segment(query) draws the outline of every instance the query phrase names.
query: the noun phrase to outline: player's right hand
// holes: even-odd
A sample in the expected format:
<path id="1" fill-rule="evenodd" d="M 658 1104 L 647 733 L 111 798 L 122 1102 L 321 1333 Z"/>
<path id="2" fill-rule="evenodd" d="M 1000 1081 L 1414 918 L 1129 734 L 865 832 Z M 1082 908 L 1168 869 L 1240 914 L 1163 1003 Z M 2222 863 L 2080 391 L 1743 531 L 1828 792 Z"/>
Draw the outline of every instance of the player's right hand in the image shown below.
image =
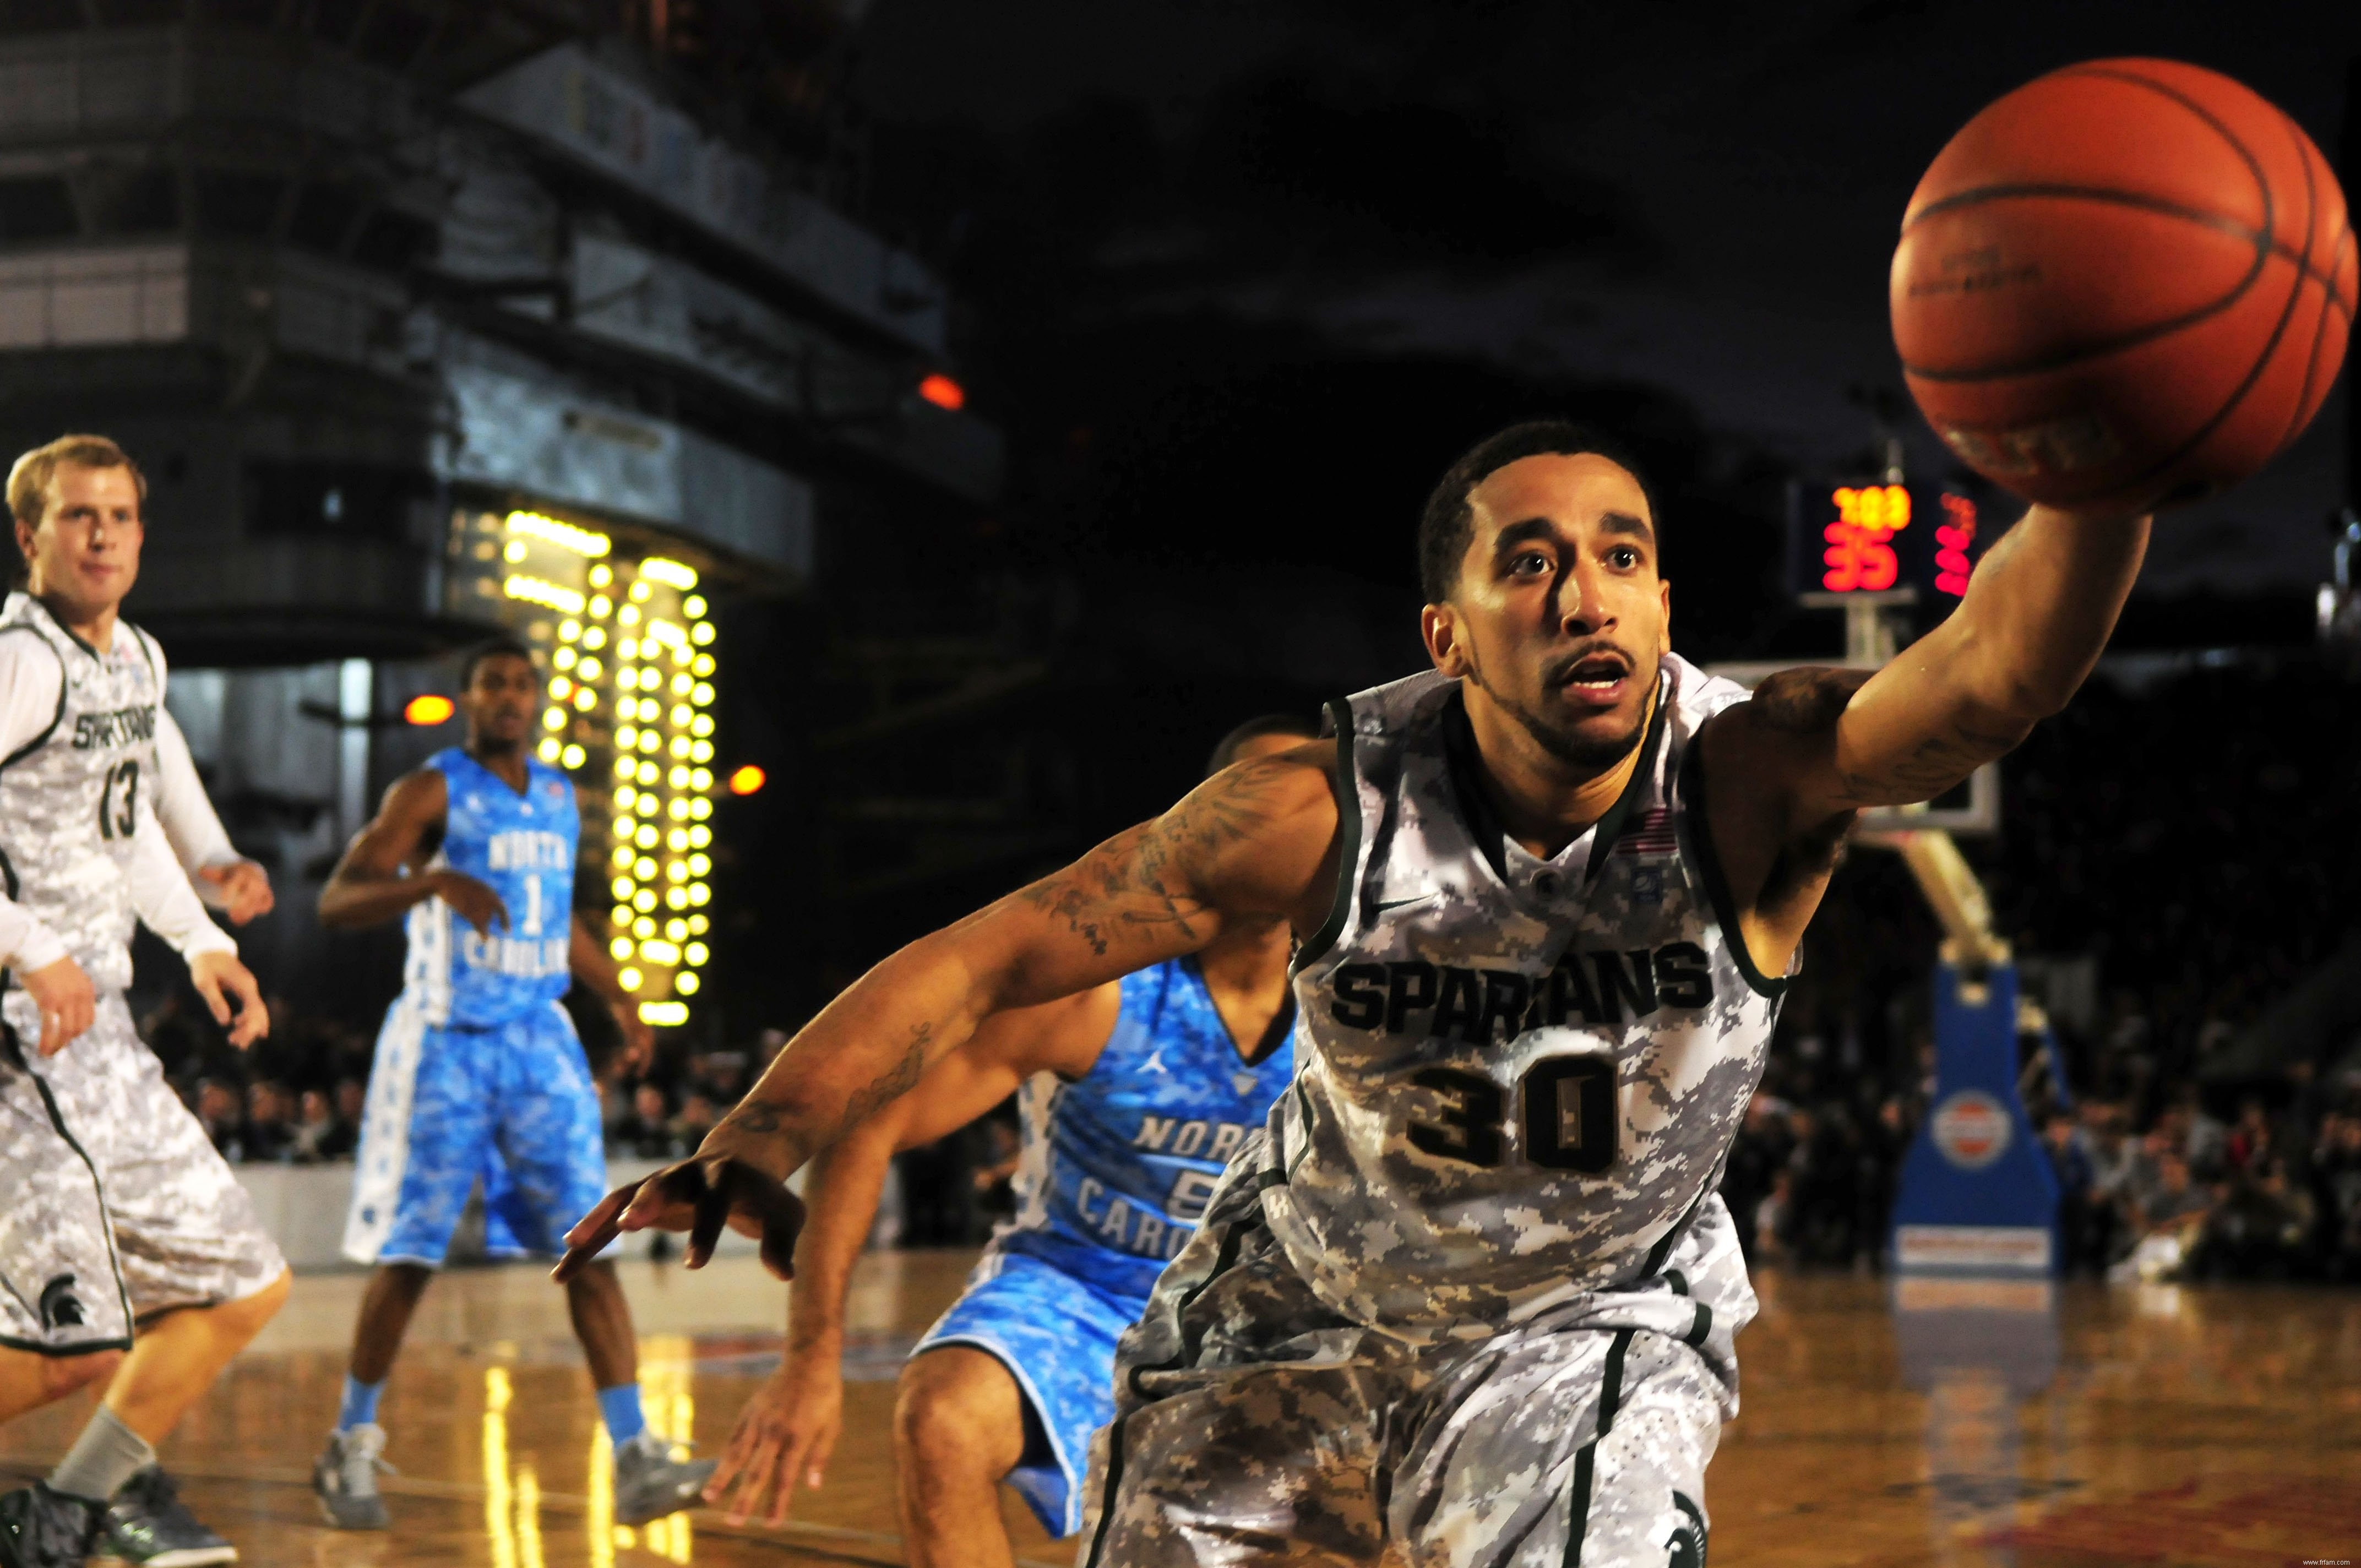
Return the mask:
<path id="1" fill-rule="evenodd" d="M 448 868 L 432 873 L 436 877 L 435 893 L 481 936 L 489 937 L 495 921 L 503 931 L 510 927 L 510 916 L 498 893 L 483 882 Z"/>
<path id="2" fill-rule="evenodd" d="M 793 1277 L 793 1252 L 807 1214 L 803 1203 L 779 1179 L 746 1162 L 723 1156 L 697 1156 L 611 1191 L 566 1234 L 567 1250 L 553 1270 L 552 1278 L 563 1283 L 580 1272 L 620 1233 L 653 1228 L 688 1234 L 684 1262 L 693 1269 L 708 1261 L 724 1225 L 758 1239 L 764 1266 L 781 1280 Z"/>
<path id="3" fill-rule="evenodd" d="M 775 1528 L 786 1522 L 796 1482 L 818 1489 L 842 1427 L 841 1346 L 831 1337 L 811 1346 L 791 1349 L 782 1365 L 741 1409 L 719 1468 L 703 1493 L 708 1505 L 728 1508 L 731 1524 L 740 1525 L 761 1509 L 767 1492 L 772 1501 L 766 1522 Z"/>
<path id="4" fill-rule="evenodd" d="M 254 861 L 242 859 L 223 864 L 200 868 L 196 874 L 215 888 L 225 912 L 234 925 L 243 926 L 273 909 L 276 901 L 266 869 Z"/>
<path id="5" fill-rule="evenodd" d="M 269 1032 L 269 1014 L 254 976 L 235 955 L 219 950 L 197 954 L 188 960 L 192 982 L 217 1023 L 227 1028 L 229 1044 L 242 1051 Z M 230 999 L 235 998 L 236 1004 L 234 1020 Z"/>
<path id="6" fill-rule="evenodd" d="M 18 977 L 25 989 L 39 1005 L 42 1022 L 38 1051 L 42 1058 L 53 1057 L 94 1023 L 95 1000 L 93 987 L 81 968 L 71 957 L 63 957 L 40 969 Z"/>

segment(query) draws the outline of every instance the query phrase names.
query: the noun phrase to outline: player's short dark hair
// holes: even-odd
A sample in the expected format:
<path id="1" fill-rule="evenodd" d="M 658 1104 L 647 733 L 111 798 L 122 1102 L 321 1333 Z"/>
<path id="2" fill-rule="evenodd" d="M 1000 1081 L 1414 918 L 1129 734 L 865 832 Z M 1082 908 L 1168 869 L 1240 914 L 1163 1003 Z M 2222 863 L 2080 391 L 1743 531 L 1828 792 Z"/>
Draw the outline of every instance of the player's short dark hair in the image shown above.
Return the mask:
<path id="1" fill-rule="evenodd" d="M 515 636 L 500 635 L 487 640 L 472 647 L 463 659 L 457 689 L 465 691 L 471 685 L 476 673 L 482 663 L 491 658 L 508 656 L 519 658 L 537 667 L 537 658 L 530 645 Z"/>
<path id="2" fill-rule="evenodd" d="M 1251 718 L 1239 725 L 1224 736 L 1213 750 L 1206 770 L 1208 778 L 1236 761 L 1243 747 L 1251 740 L 1268 735 L 1280 734 L 1297 736 L 1308 740 L 1319 738 L 1320 728 L 1317 722 L 1294 714 L 1275 712 Z"/>
<path id="3" fill-rule="evenodd" d="M 1422 589 L 1427 603 L 1444 603 L 1455 587 L 1472 533 L 1471 491 L 1493 473 L 1523 458 L 1543 455 L 1598 455 L 1611 460 L 1632 475 L 1648 504 L 1651 525 L 1662 529 L 1655 493 L 1628 447 L 1612 436 L 1588 426 L 1564 420 L 1536 420 L 1511 425 L 1481 441 L 1452 465 L 1429 496 L 1417 532 Z"/>

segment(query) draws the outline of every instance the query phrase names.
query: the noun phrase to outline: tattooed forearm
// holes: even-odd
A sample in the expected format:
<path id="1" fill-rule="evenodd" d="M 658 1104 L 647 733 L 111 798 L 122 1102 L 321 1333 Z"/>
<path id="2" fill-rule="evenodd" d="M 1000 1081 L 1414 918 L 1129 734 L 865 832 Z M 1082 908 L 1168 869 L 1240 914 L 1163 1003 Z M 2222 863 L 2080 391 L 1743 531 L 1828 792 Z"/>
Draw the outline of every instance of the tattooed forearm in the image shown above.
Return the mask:
<path id="1" fill-rule="evenodd" d="M 846 1132 L 910 1090 L 921 1079 L 927 1065 L 927 1051 L 935 1033 L 932 1023 L 921 1022 L 912 1026 L 910 1039 L 901 1059 L 851 1096 L 825 1141 L 832 1144 Z"/>
<path id="2" fill-rule="evenodd" d="M 1123 927 L 1170 926 L 1194 941 L 1205 905 L 1189 893 L 1191 872 L 1202 870 L 1225 850 L 1252 839 L 1279 810 L 1282 783 L 1303 765 L 1274 757 L 1235 764 L 1208 782 L 1160 818 L 1115 837 L 1069 869 L 1023 890 L 1022 900 L 1061 922 L 1103 958 Z"/>
<path id="3" fill-rule="evenodd" d="M 848 1096 L 841 1107 L 831 1112 L 828 1103 L 834 1096 L 807 1077 L 786 1074 L 774 1091 L 769 1073 L 744 1100 L 726 1114 L 714 1135 L 735 1134 L 778 1139 L 793 1168 L 842 1137 L 851 1129 L 912 1088 L 927 1069 L 928 1048 L 935 1037 L 935 1025 L 924 1021 L 912 1025 L 907 1045 L 895 1064 Z"/>
<path id="4" fill-rule="evenodd" d="M 1925 738 L 1907 754 L 1872 770 L 1841 773 L 1845 800 L 1857 805 L 1905 804 L 1931 798 L 1957 785 L 1981 766 L 2004 755 L 2024 739 L 2024 732 L 2007 733 L 1955 722 L 1946 734 Z"/>

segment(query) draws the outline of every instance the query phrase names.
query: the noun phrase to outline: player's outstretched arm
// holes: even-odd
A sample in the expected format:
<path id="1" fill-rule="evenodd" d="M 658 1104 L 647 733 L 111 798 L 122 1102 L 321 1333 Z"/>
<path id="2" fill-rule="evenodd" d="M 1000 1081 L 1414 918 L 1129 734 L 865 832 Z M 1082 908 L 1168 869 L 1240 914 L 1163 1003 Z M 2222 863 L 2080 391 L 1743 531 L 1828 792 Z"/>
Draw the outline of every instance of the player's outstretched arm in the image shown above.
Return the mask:
<path id="1" fill-rule="evenodd" d="M 725 1221 L 763 1238 L 765 1264 L 785 1277 L 801 1209 L 779 1184 L 817 1152 L 908 1089 L 995 1013 L 1048 1003 L 1113 981 L 1136 969 L 1201 949 L 1232 919 L 1287 917 L 1305 935 L 1316 929 L 1331 901 L 1338 815 L 1331 786 L 1334 746 L 1318 744 L 1238 763 L 1210 779 L 1162 817 L 1115 837 L 1074 864 L 893 954 L 838 997 L 797 1036 L 689 1160 L 611 1194 L 572 1232 L 558 1277 L 569 1277 L 621 1229 L 687 1230 L 686 1261 L 701 1266 Z"/>
<path id="2" fill-rule="evenodd" d="M 2061 710 L 2094 666 L 2136 579 L 2148 537 L 2149 519 L 2082 517 L 2036 505 L 1980 563 L 1962 602 L 1944 623 L 1878 671 L 1802 668 L 1763 681 L 1753 700 L 1730 708 L 1708 723 L 1699 740 L 1706 765 L 1708 821 L 1751 955 L 1767 973 L 1782 973 L 1816 907 L 1855 813 L 1863 807 L 1929 800 L 2015 747 L 2038 721 Z"/>
<path id="3" fill-rule="evenodd" d="M 2127 598 L 2147 549 L 2150 519 L 2082 516 L 2035 505 L 1980 563 L 1962 602 L 1947 620 L 1876 673 L 1825 669 L 1787 671 L 1764 682 L 1752 701 L 1716 720 L 1706 755 L 1710 770 L 1774 801 L 1791 831 L 1806 832 L 1831 817 L 1869 806 L 1914 803 L 1938 795 L 2018 745 L 2038 721 L 2061 710 L 2095 665 Z"/>
<path id="4" fill-rule="evenodd" d="M 1047 1005 L 998 1014 L 984 1023 L 966 1047 L 939 1063 L 906 1094 L 884 1107 L 818 1154 L 807 1167 L 803 1197 L 809 1213 L 796 1251 L 784 1363 L 741 1410 L 719 1468 L 705 1493 L 741 1522 L 770 1499 L 769 1522 L 785 1522 L 796 1483 L 819 1487 L 841 1425 L 844 1309 L 852 1270 L 872 1230 L 892 1157 L 961 1129 L 1004 1101 L 1033 1072 L 1051 1069 L 1076 1079 L 1088 1071 L 1111 1034 L 1120 1005 L 1120 987 L 1109 984 Z"/>
<path id="5" fill-rule="evenodd" d="M 426 766 L 404 776 L 389 788 L 377 816 L 357 833 L 324 886 L 319 902 L 321 924 L 335 929 L 364 927 L 394 919 L 430 897 L 442 896 L 482 935 L 507 924 L 507 912 L 495 893 L 479 881 L 451 870 L 419 870 L 430 841 L 443 830 L 448 806 L 447 782 L 440 770 Z"/>

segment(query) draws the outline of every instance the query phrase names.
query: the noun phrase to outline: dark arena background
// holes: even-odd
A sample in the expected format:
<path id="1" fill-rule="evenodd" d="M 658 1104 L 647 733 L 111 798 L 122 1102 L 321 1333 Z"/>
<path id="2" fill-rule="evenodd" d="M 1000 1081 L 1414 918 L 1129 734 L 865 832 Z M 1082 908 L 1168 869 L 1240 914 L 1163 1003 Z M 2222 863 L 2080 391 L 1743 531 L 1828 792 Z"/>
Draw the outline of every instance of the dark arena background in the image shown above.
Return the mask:
<path id="1" fill-rule="evenodd" d="M 1239 720 L 1321 705 L 1425 667 L 1413 534 L 1425 492 L 1473 441 L 1521 418 L 1573 417 L 1624 437 L 1656 488 L 1676 652 L 1733 674 L 1890 658 L 1949 613 L 1974 565 L 2024 509 L 1938 441 L 1905 389 L 1884 304 L 1898 223 L 1920 172 L 1979 107 L 2045 71 L 2102 55 L 2184 59 L 2246 82 L 2361 184 L 2361 26 L 2332 6 L 1807 0 L 1777 7 L 1304 0 L 0 0 L 0 431 L 12 453 L 84 429 L 118 439 L 148 477 L 146 563 L 126 610 L 170 656 L 170 705 L 236 849 L 269 872 L 277 908 L 235 935 L 270 1001 L 270 1037 L 234 1051 L 159 940 L 138 939 L 139 1028 L 296 1265 L 295 1298 L 160 1451 L 190 1499 L 257 1564 L 902 1563 L 892 1421 L 898 1365 L 1016 1200 L 1014 1105 L 898 1157 L 849 1306 L 844 1431 L 825 1484 L 774 1525 L 709 1508 L 620 1525 L 562 1298 L 537 1265 L 492 1261 L 474 1212 L 390 1389 L 391 1535 L 331 1531 L 307 1493 L 365 1278 L 338 1252 L 376 1036 L 403 978 L 401 927 L 330 933 L 316 916 L 327 873 L 394 781 L 458 740 L 459 659 L 496 631 L 523 639 L 549 684 L 533 746 L 573 778 L 584 817 L 576 901 L 657 1043 L 626 1072 L 613 1020 L 577 988 L 616 1181 L 685 1157 L 829 999 L 888 954 L 1165 809 Z M 1744 1398 L 1709 1473 L 1714 1562 L 1792 1566 L 2349 1563 L 2361 1546 L 2361 421 L 2346 378 L 2267 472 L 2159 520 L 2147 568 L 2099 670 L 2062 715 L 1930 813 L 1868 822 L 1834 874 L 1722 1183 L 1763 1308 L 1739 1340 Z M 650 1420 L 711 1456 L 777 1361 L 785 1293 L 737 1237 L 704 1276 L 641 1234 L 623 1263 Z M 1993 1251 L 1906 1268 L 1914 1216 L 1895 1210 L 1914 1148 L 1973 1170 L 2006 1144 L 2026 1187 L 1983 1221 Z M 41 1476 L 89 1416 L 84 1395 L 0 1430 L 0 1465 Z M 1995 1076 L 1953 1116 L 1953 1014 L 1982 1007 Z M 1075 1561 L 1012 1496 L 1005 1510 L 1022 1563 Z M 1891 576 L 1834 563 L 1840 532 L 1901 552 Z"/>

